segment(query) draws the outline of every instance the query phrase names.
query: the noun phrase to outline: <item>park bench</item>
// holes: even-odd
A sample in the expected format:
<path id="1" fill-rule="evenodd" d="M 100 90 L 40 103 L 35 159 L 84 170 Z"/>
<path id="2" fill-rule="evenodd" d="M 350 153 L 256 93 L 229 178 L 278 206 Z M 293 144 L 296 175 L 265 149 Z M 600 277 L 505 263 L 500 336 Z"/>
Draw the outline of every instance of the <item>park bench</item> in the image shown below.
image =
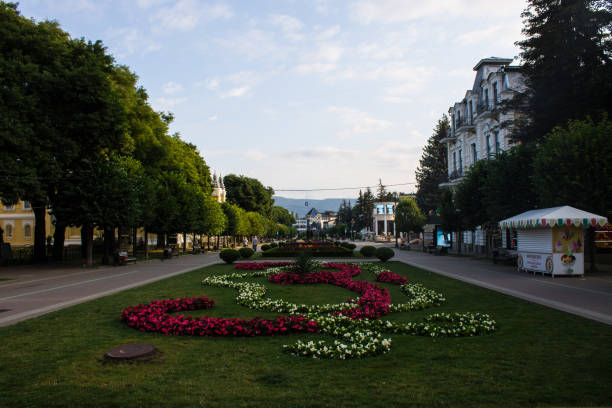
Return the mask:
<path id="1" fill-rule="evenodd" d="M 493 261 L 496 265 L 499 262 L 505 262 L 516 263 L 518 256 L 517 251 L 515 250 L 503 248 L 497 248 L 492 251 Z"/>
<path id="2" fill-rule="evenodd" d="M 118 254 L 118 263 L 121 265 L 126 265 L 127 263 L 136 262 L 137 258 L 135 257 L 130 257 L 127 251 L 120 251 Z"/>

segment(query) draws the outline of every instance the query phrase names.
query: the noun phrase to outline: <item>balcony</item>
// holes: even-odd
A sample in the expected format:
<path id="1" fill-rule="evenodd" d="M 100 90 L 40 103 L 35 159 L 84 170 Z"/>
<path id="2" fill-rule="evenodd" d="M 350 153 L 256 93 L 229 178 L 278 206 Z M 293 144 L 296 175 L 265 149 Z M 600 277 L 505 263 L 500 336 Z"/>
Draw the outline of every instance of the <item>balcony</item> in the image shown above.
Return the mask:
<path id="1" fill-rule="evenodd" d="M 470 120 L 466 118 L 462 118 L 462 119 L 456 121 L 455 124 L 455 131 L 456 133 L 460 133 L 466 131 L 476 132 L 475 131 L 475 126 L 473 122 L 473 120 Z"/>
<path id="2" fill-rule="evenodd" d="M 449 180 L 455 180 L 463 177 L 463 171 L 461 170 L 454 170 L 449 176 Z"/>

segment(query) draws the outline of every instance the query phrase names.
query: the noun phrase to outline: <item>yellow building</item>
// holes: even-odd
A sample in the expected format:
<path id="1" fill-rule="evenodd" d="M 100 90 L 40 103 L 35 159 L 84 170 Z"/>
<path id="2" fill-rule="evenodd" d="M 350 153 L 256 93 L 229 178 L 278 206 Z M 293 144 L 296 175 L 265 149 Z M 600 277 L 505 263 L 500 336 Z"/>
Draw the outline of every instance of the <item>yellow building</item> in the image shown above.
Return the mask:
<path id="1" fill-rule="evenodd" d="M 32 246 L 34 243 L 34 235 L 35 217 L 31 205 L 28 201 L 19 201 L 14 205 L 0 205 L 0 227 L 3 231 L 4 242 L 9 243 L 13 247 Z M 67 227 L 65 235 L 65 245 L 71 245 L 80 244 L 80 228 L 72 227 Z M 52 222 L 52 216 L 47 212 L 45 219 L 46 230 L 47 236 L 52 236 L 54 232 L 54 226 Z"/>

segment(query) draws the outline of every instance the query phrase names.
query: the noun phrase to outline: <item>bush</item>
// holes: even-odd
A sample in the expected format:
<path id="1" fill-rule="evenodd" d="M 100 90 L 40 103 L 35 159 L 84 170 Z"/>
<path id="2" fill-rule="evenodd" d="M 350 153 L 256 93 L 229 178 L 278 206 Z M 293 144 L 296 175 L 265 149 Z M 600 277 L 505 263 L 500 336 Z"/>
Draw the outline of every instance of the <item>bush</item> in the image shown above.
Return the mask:
<path id="1" fill-rule="evenodd" d="M 373 257 L 376 251 L 376 248 L 373 246 L 365 246 L 360 249 L 360 253 L 365 257 Z"/>
<path id="2" fill-rule="evenodd" d="M 245 258 L 249 258 L 254 255 L 254 250 L 250 248 L 246 247 L 242 248 L 241 247 L 238 251 L 241 257 L 247 259 Z"/>
<path id="3" fill-rule="evenodd" d="M 264 251 L 265 251 L 271 248 L 271 245 L 269 244 L 264 244 L 261 246 L 261 250 Z"/>
<path id="4" fill-rule="evenodd" d="M 269 244 L 270 249 L 271 248 L 274 248 L 280 246 L 275 242 L 273 242 Z"/>
<path id="5" fill-rule="evenodd" d="M 393 249 L 386 247 L 381 247 L 376 249 L 374 254 L 379 260 L 383 262 L 388 260 L 395 256 Z"/>
<path id="6" fill-rule="evenodd" d="M 237 250 L 231 249 L 225 249 L 220 252 L 220 258 L 227 263 L 230 264 L 239 259 L 240 258 L 240 254 Z"/>

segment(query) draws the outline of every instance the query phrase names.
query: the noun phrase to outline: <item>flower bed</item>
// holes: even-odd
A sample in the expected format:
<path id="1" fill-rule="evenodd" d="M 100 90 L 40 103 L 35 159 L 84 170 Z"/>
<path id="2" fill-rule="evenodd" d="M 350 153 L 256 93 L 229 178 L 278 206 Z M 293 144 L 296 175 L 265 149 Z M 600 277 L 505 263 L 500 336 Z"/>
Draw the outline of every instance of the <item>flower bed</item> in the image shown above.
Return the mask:
<path id="1" fill-rule="evenodd" d="M 496 323 L 487 314 L 474 313 L 434 314 L 427 317 L 421 322 L 393 322 L 379 318 L 391 312 L 419 310 L 438 305 L 445 301 L 443 295 L 418 284 L 410 284 L 401 276 L 372 264 L 351 265 L 326 263 L 322 266 L 327 269 L 308 274 L 300 275 L 287 272 L 284 268 L 285 263 L 268 263 L 263 268 L 253 263 L 243 263 L 235 266 L 243 272 L 208 277 L 201 281 L 203 285 L 234 288 L 238 290 L 237 303 L 249 308 L 289 314 L 272 320 L 256 319 L 231 319 L 172 316 L 167 313 L 178 311 L 212 307 L 215 303 L 205 297 L 163 300 L 125 309 L 121 317 L 127 324 L 140 330 L 171 334 L 210 336 L 241 336 L 272 335 L 298 332 L 327 334 L 338 338 L 333 341 L 306 341 L 298 340 L 295 344 L 282 346 L 285 351 L 300 356 L 341 359 L 372 356 L 388 352 L 391 346 L 391 338 L 383 337 L 383 333 L 441 337 L 476 336 L 494 331 Z M 234 281 L 253 277 L 267 277 L 270 282 L 281 284 L 303 284 L 326 283 L 346 288 L 360 294 L 358 298 L 337 304 L 314 305 L 296 304 L 279 299 L 266 298 L 266 287 L 256 283 Z M 371 282 L 352 280 L 363 271 L 374 273 L 377 281 L 401 285 L 401 291 L 409 297 L 406 303 L 392 304 L 387 290 Z"/>

